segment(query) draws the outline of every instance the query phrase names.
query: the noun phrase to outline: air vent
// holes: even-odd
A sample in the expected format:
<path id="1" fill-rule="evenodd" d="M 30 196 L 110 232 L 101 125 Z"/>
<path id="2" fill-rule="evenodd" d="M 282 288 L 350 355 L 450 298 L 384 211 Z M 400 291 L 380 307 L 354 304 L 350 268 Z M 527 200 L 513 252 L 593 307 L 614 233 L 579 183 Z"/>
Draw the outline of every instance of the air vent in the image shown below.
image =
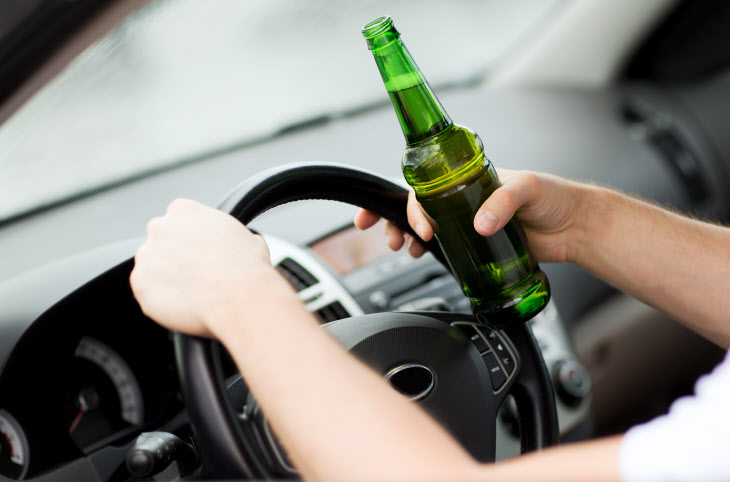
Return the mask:
<path id="1" fill-rule="evenodd" d="M 318 283 L 318 280 L 308 271 L 297 262 L 290 258 L 284 258 L 276 267 L 276 268 L 298 292 L 303 290 Z"/>
<path id="2" fill-rule="evenodd" d="M 340 302 L 334 302 L 314 312 L 315 316 L 323 323 L 334 321 L 344 318 L 349 317 L 350 315 Z"/>

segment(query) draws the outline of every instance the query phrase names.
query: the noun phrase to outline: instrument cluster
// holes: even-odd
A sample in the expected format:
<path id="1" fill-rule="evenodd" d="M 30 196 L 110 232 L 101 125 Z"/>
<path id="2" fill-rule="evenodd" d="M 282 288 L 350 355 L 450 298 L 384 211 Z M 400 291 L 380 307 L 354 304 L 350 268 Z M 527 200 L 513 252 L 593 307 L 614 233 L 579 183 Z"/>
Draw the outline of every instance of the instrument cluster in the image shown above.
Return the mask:
<path id="1" fill-rule="evenodd" d="M 83 296 L 73 295 L 37 319 L 23 335 L 0 373 L 0 475 L 14 479 L 28 478 L 98 451 L 110 445 L 120 445 L 131 441 L 141 432 L 155 429 L 182 410 L 172 344 L 169 333 L 144 317 L 132 299 L 122 296 L 106 306 L 107 310 L 98 310 L 97 300 L 81 303 Z"/>

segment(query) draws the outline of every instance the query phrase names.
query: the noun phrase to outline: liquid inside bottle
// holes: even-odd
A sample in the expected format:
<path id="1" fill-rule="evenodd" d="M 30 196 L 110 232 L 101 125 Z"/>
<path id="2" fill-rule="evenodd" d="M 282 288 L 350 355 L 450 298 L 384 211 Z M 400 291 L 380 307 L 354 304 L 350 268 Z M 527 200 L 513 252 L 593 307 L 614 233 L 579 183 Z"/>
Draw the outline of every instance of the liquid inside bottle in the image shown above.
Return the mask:
<path id="1" fill-rule="evenodd" d="M 473 227 L 474 216 L 479 208 L 500 185 L 496 171 L 484 154 L 483 144 L 477 135 L 468 128 L 453 124 L 403 44 L 390 18 L 382 17 L 368 24 L 363 31 L 382 77 L 405 137 L 407 146 L 402 158 L 403 175 L 414 189 L 417 197 L 432 226 L 450 267 L 478 318 L 485 322 L 498 326 L 530 319 L 546 306 L 551 296 L 547 279 L 530 252 L 523 228 L 514 217 L 501 231 L 484 238 Z"/>
<path id="2" fill-rule="evenodd" d="M 489 237 L 485 237 L 476 232 L 473 226 L 474 217 L 478 209 L 501 184 L 493 165 L 484 155 L 479 138 L 466 128 L 454 125 L 434 138 L 406 150 L 403 162 L 403 171 L 406 178 L 416 191 L 416 196 L 428 216 L 438 241 L 464 293 L 470 299 L 474 313 L 482 313 L 491 324 L 503 325 L 512 321 L 529 319 L 543 309 L 551 297 L 547 279 L 532 255 L 523 229 L 517 220 L 512 220 L 501 230 Z"/>

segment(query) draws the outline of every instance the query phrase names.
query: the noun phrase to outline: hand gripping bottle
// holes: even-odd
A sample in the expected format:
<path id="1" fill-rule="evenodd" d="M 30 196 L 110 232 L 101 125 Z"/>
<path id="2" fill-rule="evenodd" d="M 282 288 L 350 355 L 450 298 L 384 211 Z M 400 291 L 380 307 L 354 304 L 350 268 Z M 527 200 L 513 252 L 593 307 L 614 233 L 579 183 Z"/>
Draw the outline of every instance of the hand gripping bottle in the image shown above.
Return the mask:
<path id="1" fill-rule="evenodd" d="M 463 292 L 470 300 L 473 311 L 481 321 L 502 327 L 511 323 L 529 320 L 546 306 L 550 297 L 550 288 L 546 277 L 531 254 L 522 226 L 515 217 L 500 231 L 489 237 L 483 237 L 472 227 L 475 213 L 493 191 L 501 185 L 493 165 L 485 155 L 482 141 L 472 130 L 453 123 L 434 94 L 408 51 L 389 17 L 381 17 L 367 24 L 362 32 L 373 55 L 398 118 L 407 144 L 402 160 L 403 173 L 428 217 L 438 241 Z"/>

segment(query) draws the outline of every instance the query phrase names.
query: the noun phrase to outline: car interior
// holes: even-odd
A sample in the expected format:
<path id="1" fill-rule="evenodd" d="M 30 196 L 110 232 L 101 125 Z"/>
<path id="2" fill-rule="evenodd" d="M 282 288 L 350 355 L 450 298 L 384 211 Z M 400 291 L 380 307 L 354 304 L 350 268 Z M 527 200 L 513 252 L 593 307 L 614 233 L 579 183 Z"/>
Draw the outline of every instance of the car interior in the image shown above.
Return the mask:
<path id="1" fill-rule="evenodd" d="M 229 357 L 213 342 L 196 348 L 143 315 L 128 286 L 133 254 L 144 238 L 145 223 L 178 197 L 192 198 L 231 212 L 266 239 L 274 266 L 334 337 L 347 320 L 387 313 L 432 313 L 481 352 L 507 350 L 490 377 L 498 405 L 486 426 L 494 440 L 484 460 L 504 460 L 524 453 L 525 416 L 510 393 L 529 357 L 507 332 L 473 324 L 469 303 L 449 271 L 433 253 L 416 259 L 386 246 L 381 225 L 361 232 L 351 223 L 357 207 L 332 200 L 349 200 L 349 190 L 366 206 L 370 195 L 386 210 L 404 207 L 399 158 L 405 146 L 385 93 L 378 101 L 335 115 L 321 115 L 286 125 L 273 134 L 180 159 L 170 166 L 147 170 L 0 218 L 0 478 L 15 480 L 160 480 L 215 478 L 297 478 L 297 473 Z M 487 155 L 498 168 L 533 170 L 605 185 L 699 218 L 726 224 L 730 211 L 730 42 L 730 4 L 719 0 L 644 1 L 563 1 L 481 79 L 434 88 L 453 120 L 480 133 Z M 720 361 L 726 352 L 655 309 L 620 292 L 575 265 L 542 264 L 553 290 L 550 305 L 528 323 L 550 380 L 560 444 L 618 433 L 666 412 L 674 399 L 692 392 L 695 381 Z M 41 89 L 97 40 L 112 34 L 148 2 L 36 0 L 10 11 L 0 23 L 0 122 L 7 122 Z M 204 417 L 222 407 L 194 396 L 196 369 L 185 361 L 197 349 L 204 351 L 228 420 L 248 445 L 246 461 L 229 469 L 212 452 Z M 273 194 L 241 215 L 242 206 L 271 178 L 302 195 Z M 383 190 L 360 193 L 349 176 L 376 176 Z M 10 158 L 0 141 L 0 165 L 32 160 Z M 483 434 L 454 435 L 466 445 Z M 147 449 L 151 457 L 140 461 L 129 454 Z M 362 62 L 375 71 L 363 41 Z M 318 175 L 316 189 L 307 183 L 311 171 Z M 428 394 L 413 404 L 428 404 Z"/>

